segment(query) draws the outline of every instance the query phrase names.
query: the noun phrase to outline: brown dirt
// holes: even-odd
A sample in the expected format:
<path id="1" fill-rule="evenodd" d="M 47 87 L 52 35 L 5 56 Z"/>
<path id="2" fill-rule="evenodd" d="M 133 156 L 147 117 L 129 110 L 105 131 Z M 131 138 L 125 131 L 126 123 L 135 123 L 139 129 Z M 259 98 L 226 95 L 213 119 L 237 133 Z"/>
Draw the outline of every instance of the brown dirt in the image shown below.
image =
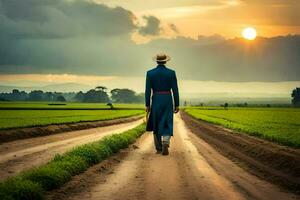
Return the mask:
<path id="1" fill-rule="evenodd" d="M 14 142 L 8 142 L 0 145 L 0 180 L 3 180 L 20 172 L 46 163 L 53 158 L 55 154 L 59 153 L 63 153 L 71 149 L 75 146 L 91 142 L 98 140 L 105 136 L 116 133 L 120 133 L 135 127 L 144 121 L 141 119 L 135 121 L 108 126 L 69 132 L 45 136 L 13 141 Z"/>
<path id="2" fill-rule="evenodd" d="M 115 119 L 114 120 L 96 121 L 86 122 L 70 123 L 54 125 L 50 125 L 37 127 L 21 128 L 12 129 L 4 130 L 0 130 L 0 144 L 7 142 L 15 141 L 16 140 L 42 136 L 51 135 L 64 132 L 80 130 L 94 128 L 108 126 L 122 123 L 126 123 L 138 120 L 139 119 L 143 118 L 144 117 L 140 115 L 138 116 L 134 116 L 134 117 Z"/>
<path id="3" fill-rule="evenodd" d="M 220 153 L 230 158 L 249 170 L 252 173 L 262 178 L 266 179 L 282 186 L 285 188 L 290 189 L 297 193 L 300 193 L 300 150 L 280 145 L 238 132 L 226 129 L 220 126 L 214 125 L 194 118 L 183 112 L 181 113 L 182 117 L 190 129 L 199 137 L 215 147 Z"/>
<path id="4" fill-rule="evenodd" d="M 211 146 L 199 137 L 192 133 L 186 126 L 180 115 L 175 116 L 174 136 L 171 141 L 170 156 L 163 156 L 155 153 L 153 145 L 153 135 L 147 133 L 142 136 L 135 145 L 135 147 L 125 150 L 102 163 L 94 166 L 84 173 L 75 177 L 61 188 L 48 194 L 48 199 L 63 200 L 83 199 L 88 200 L 129 200 L 146 199 L 153 200 L 166 199 L 179 200 L 183 199 L 223 200 L 283 200 L 300 199 L 300 196 L 285 192 L 276 186 L 265 181 L 249 173 L 233 162 L 222 155 Z"/>

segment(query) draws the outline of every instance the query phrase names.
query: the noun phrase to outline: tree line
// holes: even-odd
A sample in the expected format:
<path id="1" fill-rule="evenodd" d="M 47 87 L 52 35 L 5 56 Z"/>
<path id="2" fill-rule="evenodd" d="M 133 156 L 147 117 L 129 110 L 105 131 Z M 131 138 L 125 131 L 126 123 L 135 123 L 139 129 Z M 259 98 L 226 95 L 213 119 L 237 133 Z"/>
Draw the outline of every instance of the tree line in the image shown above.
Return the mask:
<path id="1" fill-rule="evenodd" d="M 292 92 L 291 96 L 292 98 L 292 104 L 296 107 L 300 107 L 300 88 L 295 88 Z"/>
<path id="2" fill-rule="evenodd" d="M 75 102 L 98 103 L 144 103 L 144 93 L 137 94 L 136 92 L 132 90 L 127 88 L 121 89 L 117 88 L 110 91 L 104 86 L 97 86 L 97 87 L 86 92 L 70 92 L 66 93 L 58 92 L 45 92 L 41 90 L 34 90 L 28 93 L 24 91 L 20 91 L 17 89 L 12 90 L 12 92 L 6 93 L 0 93 L 0 101 L 56 101 L 63 102 L 68 101 Z"/>
<path id="3" fill-rule="evenodd" d="M 122 89 L 117 88 L 112 90 L 109 93 L 107 88 L 103 86 L 99 86 L 86 92 L 70 92 L 66 93 L 56 92 L 45 92 L 41 90 L 34 90 L 28 93 L 24 91 L 20 91 L 17 89 L 12 90 L 12 92 L 8 93 L 0 93 L 0 101 L 56 101 L 63 102 L 68 101 L 75 102 L 108 103 L 144 103 L 144 93 L 137 94 L 135 91 L 126 88 Z M 295 88 L 292 92 L 291 96 L 292 98 L 292 104 L 296 107 L 300 107 L 300 88 Z M 242 106 L 247 106 L 246 104 Z"/>

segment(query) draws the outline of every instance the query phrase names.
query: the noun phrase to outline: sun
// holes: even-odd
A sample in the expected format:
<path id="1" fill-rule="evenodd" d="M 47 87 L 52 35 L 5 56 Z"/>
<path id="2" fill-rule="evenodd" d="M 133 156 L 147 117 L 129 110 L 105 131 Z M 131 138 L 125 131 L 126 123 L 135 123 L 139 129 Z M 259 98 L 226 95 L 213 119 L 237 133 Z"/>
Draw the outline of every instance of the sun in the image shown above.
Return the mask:
<path id="1" fill-rule="evenodd" d="M 256 30 L 255 29 L 251 27 L 249 27 L 245 28 L 242 32 L 242 35 L 245 39 L 250 40 L 254 40 L 256 38 L 257 34 Z"/>

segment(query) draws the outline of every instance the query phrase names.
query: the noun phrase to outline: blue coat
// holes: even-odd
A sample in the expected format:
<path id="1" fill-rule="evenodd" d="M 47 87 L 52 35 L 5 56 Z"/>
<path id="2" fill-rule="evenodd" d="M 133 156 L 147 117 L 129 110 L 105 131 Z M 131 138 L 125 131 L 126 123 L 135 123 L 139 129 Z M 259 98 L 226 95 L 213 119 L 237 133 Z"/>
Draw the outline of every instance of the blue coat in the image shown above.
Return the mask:
<path id="1" fill-rule="evenodd" d="M 173 102 L 174 100 L 175 107 L 179 106 L 179 96 L 177 80 L 175 71 L 168 68 L 164 65 L 158 65 L 157 67 L 148 71 L 146 77 L 146 84 L 145 95 L 146 107 L 151 106 L 151 109 L 147 125 L 147 131 L 154 131 L 155 134 L 170 136 L 174 135 L 173 134 L 173 115 L 174 111 Z M 155 93 L 161 91 L 172 91 L 172 93 L 167 94 Z M 150 100 L 152 95 L 152 101 Z"/>

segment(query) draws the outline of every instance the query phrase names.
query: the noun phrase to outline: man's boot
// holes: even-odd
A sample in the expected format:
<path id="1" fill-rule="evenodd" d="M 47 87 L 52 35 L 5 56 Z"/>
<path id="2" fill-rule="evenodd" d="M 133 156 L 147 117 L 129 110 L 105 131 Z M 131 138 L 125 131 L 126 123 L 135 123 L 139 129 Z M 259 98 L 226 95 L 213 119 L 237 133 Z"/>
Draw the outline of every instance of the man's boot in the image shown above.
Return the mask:
<path id="1" fill-rule="evenodd" d="M 169 155 L 169 149 L 168 151 L 169 145 L 166 141 L 163 141 L 162 144 L 162 155 Z"/>

